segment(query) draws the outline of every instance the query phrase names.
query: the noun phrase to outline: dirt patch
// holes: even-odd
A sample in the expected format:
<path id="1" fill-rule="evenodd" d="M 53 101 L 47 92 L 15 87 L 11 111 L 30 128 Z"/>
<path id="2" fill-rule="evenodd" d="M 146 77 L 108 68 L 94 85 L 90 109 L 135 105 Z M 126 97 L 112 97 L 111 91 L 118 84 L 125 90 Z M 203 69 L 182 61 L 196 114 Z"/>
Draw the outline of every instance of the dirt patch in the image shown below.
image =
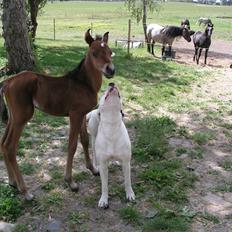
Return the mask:
<path id="1" fill-rule="evenodd" d="M 180 126 L 185 126 L 191 135 L 198 133 L 212 133 L 213 137 L 207 143 L 202 146 L 203 151 L 202 158 L 198 159 L 194 158 L 184 157 L 186 164 L 192 168 L 198 177 L 198 181 L 195 187 L 189 194 L 190 205 L 195 212 L 200 212 L 212 221 L 207 223 L 199 217 L 195 218 L 192 228 L 192 232 L 207 231 L 219 231 L 221 232 L 232 231 L 232 190 L 230 187 L 232 175 L 231 171 L 232 165 L 231 153 L 232 149 L 232 135 L 231 131 L 232 119 L 232 71 L 230 68 L 224 69 L 215 68 L 215 64 L 207 67 L 214 75 L 202 83 L 194 85 L 191 93 L 183 96 L 183 102 L 192 102 L 197 106 L 192 110 L 178 114 L 172 114 L 172 116 Z M 226 57 L 222 60 L 216 64 L 224 65 L 229 63 L 229 59 Z M 178 147 L 179 143 L 172 142 L 172 146 Z M 209 62 L 213 62 L 212 57 Z M 220 54 L 216 52 L 212 54 Z"/>
<path id="2" fill-rule="evenodd" d="M 217 40 L 212 39 L 212 41 L 211 45 L 209 49 L 208 56 L 207 60 L 208 66 L 213 67 L 221 68 L 224 67 L 229 68 L 232 63 L 232 43 L 227 41 Z M 194 51 L 194 47 L 193 42 L 187 43 L 182 37 L 182 39 L 175 41 L 173 45 L 173 49 L 176 50 L 176 61 L 180 63 L 191 64 L 195 64 L 197 63 L 193 62 Z M 204 66 L 204 52 L 202 52 L 200 59 L 200 66 Z"/>

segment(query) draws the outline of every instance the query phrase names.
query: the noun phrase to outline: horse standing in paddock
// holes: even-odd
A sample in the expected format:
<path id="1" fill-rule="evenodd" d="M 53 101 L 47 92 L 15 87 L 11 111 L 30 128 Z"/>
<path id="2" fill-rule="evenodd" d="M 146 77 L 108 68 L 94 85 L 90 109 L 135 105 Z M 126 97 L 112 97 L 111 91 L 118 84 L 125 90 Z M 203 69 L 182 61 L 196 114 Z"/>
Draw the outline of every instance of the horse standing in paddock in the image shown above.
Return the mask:
<path id="1" fill-rule="evenodd" d="M 202 49 L 205 48 L 205 59 L 204 64 L 206 64 L 208 52 L 209 48 L 211 44 L 211 37 L 213 30 L 213 24 L 208 24 L 204 32 L 199 32 L 201 31 L 196 32 L 193 36 L 193 41 L 195 49 L 195 53 L 193 59 L 194 62 L 196 58 L 197 65 L 198 63 L 199 65 L 199 60 L 201 55 Z"/>
<path id="2" fill-rule="evenodd" d="M 169 52 L 171 55 L 171 48 L 175 38 L 182 36 L 183 36 L 186 41 L 190 42 L 191 40 L 190 34 L 188 29 L 186 27 L 168 26 L 163 27 L 163 26 L 156 24 L 151 24 L 147 26 L 148 49 L 148 52 L 153 54 L 154 56 L 154 46 L 155 42 L 161 43 L 163 45 L 162 48 L 162 56 L 163 56 L 165 48 L 165 47 L 168 43 L 169 47 Z"/>
<path id="3" fill-rule="evenodd" d="M 98 174 L 91 161 L 88 152 L 88 138 L 85 115 L 93 109 L 97 104 L 97 94 L 101 87 L 102 83 L 102 73 L 108 78 L 113 78 L 115 70 L 112 61 L 112 53 L 108 45 L 108 32 L 104 34 L 102 40 L 97 39 L 93 39 L 88 30 L 85 35 L 85 40 L 88 44 L 89 48 L 84 59 L 80 63 L 74 70 L 59 78 L 55 78 L 45 75 L 27 71 L 22 72 L 5 81 L 2 88 L 2 92 L 5 96 L 8 107 L 9 117 L 5 132 L 1 141 L 1 147 L 9 177 L 9 184 L 15 186 L 24 195 L 26 200 L 31 200 L 34 196 L 28 192 L 16 160 L 16 153 L 18 142 L 25 124 L 30 120 L 34 112 L 34 107 L 42 111 L 55 116 L 68 116 L 70 119 L 70 126 L 68 150 L 67 162 L 65 174 L 65 179 L 73 191 L 78 189 L 78 185 L 74 181 L 72 177 L 72 166 L 74 154 L 76 150 L 78 136 L 80 133 L 81 142 L 83 146 L 85 154 L 87 168 L 91 170 L 93 174 Z"/>

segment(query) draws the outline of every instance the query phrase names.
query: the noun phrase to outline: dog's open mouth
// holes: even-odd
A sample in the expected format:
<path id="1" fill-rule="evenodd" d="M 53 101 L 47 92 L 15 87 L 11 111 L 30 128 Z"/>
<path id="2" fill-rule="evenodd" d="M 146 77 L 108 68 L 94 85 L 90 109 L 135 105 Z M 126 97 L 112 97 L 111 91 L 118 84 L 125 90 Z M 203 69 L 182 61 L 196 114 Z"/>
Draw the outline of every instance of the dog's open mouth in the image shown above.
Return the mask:
<path id="1" fill-rule="evenodd" d="M 113 93 L 111 92 L 116 91 L 118 94 L 119 99 L 120 97 L 120 95 L 118 89 L 114 84 L 115 83 L 110 83 L 109 85 L 110 87 L 107 92 L 105 98 L 105 100 L 109 97 L 110 93 Z"/>

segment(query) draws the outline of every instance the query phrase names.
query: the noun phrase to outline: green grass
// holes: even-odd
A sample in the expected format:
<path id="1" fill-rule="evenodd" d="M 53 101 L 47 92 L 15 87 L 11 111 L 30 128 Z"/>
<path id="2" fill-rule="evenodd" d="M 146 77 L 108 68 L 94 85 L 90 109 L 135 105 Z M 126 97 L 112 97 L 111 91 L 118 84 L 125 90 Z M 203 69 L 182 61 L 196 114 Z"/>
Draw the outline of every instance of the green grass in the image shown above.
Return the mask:
<path id="1" fill-rule="evenodd" d="M 219 164 L 219 165 L 225 169 L 227 171 L 232 171 L 232 160 L 225 160 L 223 161 Z"/>
<path id="2" fill-rule="evenodd" d="M 202 145 L 206 144 L 208 141 L 214 138 L 214 136 L 213 132 L 197 132 L 193 134 L 192 138 L 197 144 Z"/>
<path id="3" fill-rule="evenodd" d="M 43 10 L 44 12 L 39 18 L 38 37 L 41 38 L 53 39 L 53 18 L 56 18 L 56 39 L 82 39 L 83 33 L 87 28 L 92 27 L 96 33 L 103 32 L 109 30 L 112 38 L 127 38 L 128 19 L 131 17 L 123 2 L 74 2 L 64 3 L 56 2 L 53 4 L 48 3 Z M 164 25 L 179 25 L 182 19 L 187 17 L 190 21 L 193 30 L 203 29 L 197 25 L 198 18 L 203 16 L 211 18 L 215 26 L 213 37 L 226 39 L 228 40 L 232 40 L 231 31 L 232 28 L 231 23 L 231 18 L 223 19 L 219 16 L 231 16 L 231 7 L 223 6 L 208 5 L 179 2 L 166 2 L 160 4 L 159 11 L 157 12 L 149 13 L 147 21 L 149 23 L 158 23 Z M 143 38 L 143 32 L 141 24 L 137 24 L 133 18 L 132 23 L 132 36 L 136 38 Z"/>
<path id="4" fill-rule="evenodd" d="M 20 168 L 23 174 L 26 175 L 31 175 L 35 173 L 35 171 L 36 167 L 31 163 L 27 162 L 22 162 L 24 163 L 20 164 Z"/>
<path id="5" fill-rule="evenodd" d="M 116 74 L 113 81 L 118 85 L 129 117 L 128 127 L 136 133 L 133 139 L 133 155 L 132 162 L 133 186 L 138 203 L 126 205 L 124 187 L 117 182 L 109 185 L 109 193 L 111 198 L 119 202 L 120 207 L 109 212 L 116 216 L 120 216 L 122 223 L 129 224 L 133 227 L 135 231 L 190 231 L 191 221 L 195 214 L 190 211 L 183 210 L 188 204 L 188 189 L 193 187 L 197 179 L 193 172 L 188 171 L 181 161 L 175 157 L 186 152 L 193 158 L 202 158 L 204 150 L 200 147 L 213 138 L 212 133 L 198 132 L 191 136 L 185 127 L 178 128 L 174 121 L 166 116 L 156 116 L 160 108 L 167 109 L 173 112 L 183 112 L 200 105 L 195 102 L 182 102 L 183 93 L 189 92 L 193 83 L 211 75 L 207 70 L 176 63 L 172 61 L 166 62 L 154 58 L 146 52 L 146 48 L 134 49 L 131 55 L 127 56 L 126 49 L 113 47 L 114 39 L 127 37 L 127 24 L 129 16 L 122 2 L 75 2 L 63 3 L 57 2 L 53 4 L 48 3 L 44 10 L 44 14 L 39 17 L 38 37 L 35 44 L 39 66 L 47 73 L 56 77 L 60 76 L 77 66 L 86 53 L 87 47 L 83 38 L 84 33 L 92 24 L 95 34 L 110 30 L 110 46 L 116 54 L 114 61 L 116 69 Z M 83 224 L 83 231 L 89 231 L 87 224 L 89 213 L 93 219 L 92 211 L 96 212 L 97 202 L 100 195 L 100 178 L 92 179 L 87 171 L 80 172 L 73 177 L 84 186 L 90 185 L 91 191 L 83 195 L 74 195 L 71 191 L 66 194 L 62 191 L 63 171 L 60 167 L 45 167 L 43 163 L 30 165 L 35 160 L 29 158 L 35 157 L 40 158 L 48 151 L 53 155 L 58 147 L 52 143 L 55 139 L 60 141 L 61 152 L 67 153 L 67 136 L 68 118 L 53 117 L 36 110 L 33 118 L 25 128 L 19 144 L 20 166 L 23 173 L 29 175 L 40 176 L 42 171 L 47 170 L 52 179 L 45 183 L 40 183 L 41 187 L 36 206 L 31 206 L 29 211 L 34 218 L 40 217 L 44 220 L 44 214 L 47 219 L 50 211 L 58 218 L 60 212 L 65 211 L 67 216 L 62 222 L 66 228 L 75 229 L 75 225 Z M 220 19 L 215 17 L 220 15 L 229 16 L 231 8 L 227 7 L 210 6 L 168 2 L 163 4 L 159 13 L 148 14 L 148 23 L 173 24 L 178 25 L 183 18 L 189 17 L 193 29 L 200 29 L 195 23 L 198 17 L 205 15 L 206 10 L 215 25 L 214 38 L 231 40 L 231 19 Z M 15 192 L 7 186 L 0 187 L 0 197 L 0 220 L 15 221 L 23 213 L 21 203 L 15 196 Z M 176 135 L 195 140 L 198 145 L 189 150 L 181 146 L 173 151 L 169 146 L 168 139 Z M 132 20 L 132 37 L 137 38 L 143 38 L 142 26 Z M 6 57 L 2 39 L 0 39 L 0 66 L 5 65 Z M 52 18 L 56 18 L 57 31 L 55 41 L 53 41 Z M 222 115 L 210 111 L 206 120 L 213 120 Z M 77 201 L 81 203 L 83 214 L 75 210 Z M 218 221 L 210 215 L 202 215 L 207 220 L 215 222 Z M 104 79 L 100 96 L 110 81 Z M 221 166 L 230 171 L 231 163 L 226 162 Z M 118 168 L 113 167 L 109 171 L 118 176 Z M 230 130 L 231 124 L 221 124 L 226 129 Z M 151 213 L 147 216 L 143 213 L 144 207 Z M 0 131 L 3 132 L 3 125 L 0 123 Z M 28 220 L 33 220 L 29 213 Z M 82 231 L 80 227 L 77 231 Z"/>
<path id="6" fill-rule="evenodd" d="M 138 224 L 141 217 L 139 212 L 134 208 L 130 206 L 129 207 L 121 208 L 119 211 L 119 213 L 120 217 L 130 223 L 134 223 Z"/>
<path id="7" fill-rule="evenodd" d="M 174 131 L 175 127 L 175 123 L 170 118 L 166 117 L 160 117 L 162 118 L 154 117 L 150 117 L 148 118 L 140 119 L 130 122 L 129 126 L 135 126 L 137 135 L 135 144 L 133 150 L 133 154 L 136 159 L 141 160 L 148 160 L 153 159 L 162 158 L 167 151 L 168 149 L 166 136 L 171 134 Z"/>
<path id="8" fill-rule="evenodd" d="M 13 230 L 13 232 L 28 232 L 29 230 L 27 226 L 28 225 L 18 224 L 17 224 Z"/>
<path id="9" fill-rule="evenodd" d="M 82 212 L 70 212 L 68 216 L 68 220 L 70 224 L 74 225 L 77 224 L 81 224 L 86 220 L 88 219 L 88 215 Z"/>
<path id="10" fill-rule="evenodd" d="M 16 190 L 9 186 L 4 184 L 0 184 L 0 220 L 2 220 L 10 222 L 14 222 L 22 213 L 22 202 L 17 198 L 16 197 Z"/>

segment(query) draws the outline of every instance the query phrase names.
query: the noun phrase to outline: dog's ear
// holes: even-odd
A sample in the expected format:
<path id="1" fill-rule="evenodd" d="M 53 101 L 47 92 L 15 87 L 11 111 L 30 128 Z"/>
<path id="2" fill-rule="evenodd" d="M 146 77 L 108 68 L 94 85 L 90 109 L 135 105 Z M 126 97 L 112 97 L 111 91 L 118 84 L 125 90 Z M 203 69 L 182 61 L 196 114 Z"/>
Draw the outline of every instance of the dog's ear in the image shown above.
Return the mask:
<path id="1" fill-rule="evenodd" d="M 88 29 L 86 33 L 85 34 L 85 40 L 87 44 L 89 44 L 90 47 L 91 45 L 94 40 L 92 36 L 90 34 L 90 30 L 92 29 Z"/>

